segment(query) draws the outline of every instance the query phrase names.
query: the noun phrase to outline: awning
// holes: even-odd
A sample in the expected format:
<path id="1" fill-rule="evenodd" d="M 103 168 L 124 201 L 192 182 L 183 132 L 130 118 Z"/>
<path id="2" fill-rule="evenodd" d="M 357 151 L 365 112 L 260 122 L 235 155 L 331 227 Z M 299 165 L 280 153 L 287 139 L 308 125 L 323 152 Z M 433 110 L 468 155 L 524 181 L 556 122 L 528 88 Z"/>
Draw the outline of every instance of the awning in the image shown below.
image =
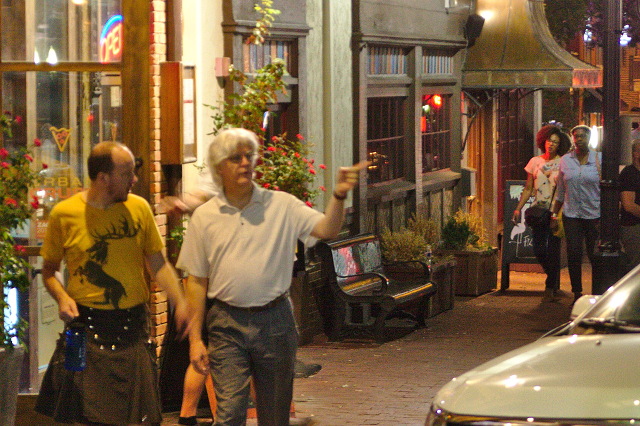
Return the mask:
<path id="1" fill-rule="evenodd" d="M 470 48 L 463 69 L 462 87 L 466 89 L 477 88 L 594 88 L 602 86 L 602 70 L 576 58 L 556 43 L 549 30 L 544 10 L 544 0 L 478 0 L 476 13 L 485 18 L 484 27 L 474 46 Z"/>

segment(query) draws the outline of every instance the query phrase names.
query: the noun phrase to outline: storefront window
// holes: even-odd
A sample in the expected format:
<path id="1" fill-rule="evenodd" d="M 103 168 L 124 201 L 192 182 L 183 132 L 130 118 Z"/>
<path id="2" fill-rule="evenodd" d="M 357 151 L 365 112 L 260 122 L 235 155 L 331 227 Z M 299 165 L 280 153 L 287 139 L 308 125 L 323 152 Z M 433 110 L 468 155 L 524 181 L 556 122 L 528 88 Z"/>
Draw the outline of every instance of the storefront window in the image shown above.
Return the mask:
<path id="1" fill-rule="evenodd" d="M 421 123 L 423 172 L 428 172 L 440 170 L 450 167 L 451 123 L 451 113 L 450 109 L 451 99 L 451 95 L 430 94 L 423 96 Z"/>
<path id="2" fill-rule="evenodd" d="M 37 215 L 32 234 L 38 240 L 42 238 L 45 226 L 37 221 L 46 221 L 49 208 L 57 202 L 70 196 L 88 186 L 88 177 L 86 171 L 86 158 L 92 146 L 101 141 L 121 141 L 122 104 L 120 75 L 116 73 L 40 72 L 4 72 L 2 76 L 3 110 L 23 118 L 22 123 L 15 128 L 11 138 L 4 136 L 4 146 L 9 150 L 29 145 L 36 137 L 42 144 L 34 153 L 37 165 L 46 164 L 47 168 L 43 170 L 41 187 L 32 189 L 42 202 L 43 208 Z"/>
<path id="3" fill-rule="evenodd" d="M 404 146 L 405 142 L 404 107 L 405 97 L 386 97 L 384 98 L 372 98 L 368 99 L 367 120 L 367 148 L 368 160 L 372 163 L 368 169 L 368 184 L 384 182 L 404 177 Z"/>
<path id="4" fill-rule="evenodd" d="M 56 64 L 60 62 L 96 62 L 107 63 L 120 61 L 122 49 L 122 20 L 120 0 L 16 0 L 11 2 L 11 7 L 5 7 L 3 2 L 0 39 L 2 48 L 2 62 L 14 61 Z"/>

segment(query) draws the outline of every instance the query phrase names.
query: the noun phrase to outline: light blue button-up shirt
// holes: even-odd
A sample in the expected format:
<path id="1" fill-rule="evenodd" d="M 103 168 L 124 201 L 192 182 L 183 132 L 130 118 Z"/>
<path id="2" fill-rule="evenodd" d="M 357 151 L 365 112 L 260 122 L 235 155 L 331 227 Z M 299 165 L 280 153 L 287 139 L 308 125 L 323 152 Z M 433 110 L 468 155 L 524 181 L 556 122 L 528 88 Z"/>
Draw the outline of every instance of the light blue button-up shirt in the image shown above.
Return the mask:
<path id="1" fill-rule="evenodd" d="M 556 199 L 563 203 L 563 215 L 571 218 L 592 219 L 598 219 L 601 213 L 600 204 L 600 173 L 601 168 L 602 154 L 594 151 L 590 151 L 587 164 L 581 165 L 574 151 L 564 155 L 560 160 Z"/>

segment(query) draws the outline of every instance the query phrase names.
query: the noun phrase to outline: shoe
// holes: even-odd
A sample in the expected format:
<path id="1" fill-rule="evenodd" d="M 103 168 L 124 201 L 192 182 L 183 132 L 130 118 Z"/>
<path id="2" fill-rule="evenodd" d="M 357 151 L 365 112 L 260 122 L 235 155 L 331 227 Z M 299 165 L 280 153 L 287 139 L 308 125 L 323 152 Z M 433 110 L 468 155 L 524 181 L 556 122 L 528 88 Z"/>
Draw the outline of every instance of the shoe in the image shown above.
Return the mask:
<path id="1" fill-rule="evenodd" d="M 198 425 L 198 422 L 196 416 L 192 416 L 188 417 L 179 417 L 178 424 L 181 425 L 194 426 Z"/>
<path id="2" fill-rule="evenodd" d="M 567 298 L 569 297 L 568 293 L 567 293 L 560 289 L 554 289 L 553 292 L 554 296 L 558 298 Z"/>
<path id="3" fill-rule="evenodd" d="M 296 359 L 294 368 L 295 372 L 295 378 L 306 378 L 314 375 L 319 372 L 322 368 L 321 364 L 306 364 L 301 361 L 297 360 Z"/>

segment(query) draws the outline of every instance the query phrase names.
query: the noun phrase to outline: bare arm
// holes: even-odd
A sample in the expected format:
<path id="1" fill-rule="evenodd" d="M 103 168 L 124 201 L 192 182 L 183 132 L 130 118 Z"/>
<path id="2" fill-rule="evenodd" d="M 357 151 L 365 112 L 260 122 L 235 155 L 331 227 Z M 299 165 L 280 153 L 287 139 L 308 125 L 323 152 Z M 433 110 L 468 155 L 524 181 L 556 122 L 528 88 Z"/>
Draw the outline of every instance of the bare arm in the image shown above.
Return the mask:
<path id="1" fill-rule="evenodd" d="M 636 194 L 634 191 L 621 191 L 620 195 L 621 201 L 622 206 L 625 211 L 637 217 L 640 217 L 640 205 L 636 204 L 635 200 Z"/>
<path id="2" fill-rule="evenodd" d="M 190 360 L 195 370 L 206 375 L 209 370 L 209 361 L 207 349 L 202 340 L 202 333 L 205 311 L 205 305 L 208 282 L 207 278 L 189 275 L 186 287 L 186 294 L 189 304 L 193 311 L 192 326 L 189 334 L 190 348 Z"/>
<path id="3" fill-rule="evenodd" d="M 521 218 L 521 211 L 522 207 L 526 204 L 527 200 L 531 197 L 534 192 L 534 178 L 532 173 L 528 173 L 527 180 L 519 201 L 517 206 L 513 213 L 512 220 L 513 223 L 519 223 Z"/>
<path id="4" fill-rule="evenodd" d="M 339 170 L 333 194 L 325 210 L 324 216 L 316 225 L 311 233 L 312 236 L 321 239 L 331 239 L 337 237 L 342 225 L 344 218 L 344 200 L 348 194 L 358 183 L 360 172 L 366 169 L 370 163 L 365 160 L 351 167 L 344 167 Z"/>
<path id="5" fill-rule="evenodd" d="M 56 301 L 59 309 L 59 316 L 64 322 L 69 322 L 80 315 L 75 300 L 70 297 L 60 280 L 56 276 L 56 272 L 58 272 L 60 267 L 60 262 L 53 262 L 45 261 L 42 269 L 42 273 L 44 284 L 47 290 Z"/>
<path id="6" fill-rule="evenodd" d="M 153 277 L 162 289 L 166 291 L 169 298 L 175 307 L 174 315 L 178 329 L 178 332 L 181 337 L 185 337 L 189 330 L 191 317 L 188 305 L 180 284 L 180 280 L 175 270 L 160 251 L 146 256 L 147 261 Z"/>

